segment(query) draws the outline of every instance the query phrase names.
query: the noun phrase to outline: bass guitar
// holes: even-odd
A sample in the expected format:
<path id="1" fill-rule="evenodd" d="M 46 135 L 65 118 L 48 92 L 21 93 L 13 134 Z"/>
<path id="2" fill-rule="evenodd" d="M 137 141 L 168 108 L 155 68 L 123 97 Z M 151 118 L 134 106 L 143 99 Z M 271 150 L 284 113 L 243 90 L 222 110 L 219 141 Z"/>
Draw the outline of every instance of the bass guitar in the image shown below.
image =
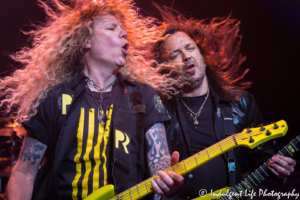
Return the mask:
<path id="1" fill-rule="evenodd" d="M 269 160 L 259 167 L 253 172 L 250 174 L 234 187 L 226 187 L 203 196 L 193 199 L 194 200 L 207 200 L 218 199 L 222 200 L 233 199 L 240 199 L 245 196 L 249 196 L 250 195 L 252 190 L 266 178 L 272 173 L 267 167 L 270 160 L 269 158 Z M 294 139 L 287 145 L 282 148 L 277 154 L 277 155 L 281 155 L 287 157 L 292 157 L 295 153 L 299 151 L 300 147 L 300 135 Z"/>
<path id="2" fill-rule="evenodd" d="M 165 172 L 172 171 L 178 174 L 183 175 L 193 170 L 201 165 L 226 152 L 238 146 L 245 146 L 252 149 L 258 145 L 269 140 L 284 136 L 286 134 L 288 127 L 285 121 L 281 120 L 276 123 L 265 126 L 255 128 L 251 128 L 245 129 L 240 133 L 232 135 L 213 145 L 188 158 L 173 166 L 164 171 Z M 153 192 L 151 181 L 159 176 L 156 175 L 134 186 L 115 196 L 114 189 L 114 185 L 107 185 L 100 188 L 84 199 L 86 200 L 136 200 L 141 198 Z"/>

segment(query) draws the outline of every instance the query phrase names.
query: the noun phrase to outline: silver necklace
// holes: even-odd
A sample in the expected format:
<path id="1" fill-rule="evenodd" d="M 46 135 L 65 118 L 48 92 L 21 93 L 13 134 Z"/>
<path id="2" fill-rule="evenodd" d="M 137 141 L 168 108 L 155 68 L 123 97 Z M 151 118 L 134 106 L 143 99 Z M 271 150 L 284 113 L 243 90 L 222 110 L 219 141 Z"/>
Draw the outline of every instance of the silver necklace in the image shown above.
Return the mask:
<path id="1" fill-rule="evenodd" d="M 195 113 L 186 105 L 182 99 L 181 97 L 181 101 L 186 108 L 188 113 L 192 118 L 194 122 L 193 125 L 196 128 L 199 123 L 197 118 L 199 117 L 204 105 L 208 98 L 210 90 L 209 92 L 209 88 L 208 87 L 208 91 L 204 101 L 197 113 Z"/>
<path id="2" fill-rule="evenodd" d="M 97 85 L 94 80 L 87 76 L 87 74 L 84 74 L 89 78 L 88 82 L 87 86 L 88 86 L 90 90 L 96 105 L 98 108 L 98 120 L 99 122 L 103 127 L 106 123 L 106 112 L 103 108 L 102 106 L 103 100 L 103 96 L 102 92 L 113 86 L 117 79 L 117 77 L 115 78 L 113 82 L 112 82 L 108 85 L 102 88 Z M 100 94 L 98 95 L 100 96 L 99 101 L 99 107 L 98 105 L 90 87 L 90 85 L 97 89 L 98 90 Z"/>

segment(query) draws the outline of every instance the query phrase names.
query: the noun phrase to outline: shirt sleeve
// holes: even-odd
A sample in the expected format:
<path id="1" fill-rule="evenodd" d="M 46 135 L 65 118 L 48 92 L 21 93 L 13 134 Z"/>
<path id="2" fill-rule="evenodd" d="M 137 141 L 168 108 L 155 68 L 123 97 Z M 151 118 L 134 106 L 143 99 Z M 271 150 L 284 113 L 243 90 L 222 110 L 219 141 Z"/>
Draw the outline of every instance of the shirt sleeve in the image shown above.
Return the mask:
<path id="1" fill-rule="evenodd" d="M 55 109 L 55 102 L 53 96 L 54 95 L 48 94 L 46 98 L 40 102 L 39 106 L 37 108 L 37 113 L 27 121 L 23 122 L 22 124 L 26 130 L 30 130 L 26 132 L 26 136 L 29 137 L 36 139 L 44 144 L 48 146 L 52 132 L 54 115 Z"/>
<path id="2" fill-rule="evenodd" d="M 171 118 L 170 117 L 167 113 L 167 112 L 160 97 L 159 96 L 154 90 L 147 87 L 145 97 L 145 107 L 146 105 L 145 114 L 145 131 L 147 131 L 156 123 L 169 123 Z"/>

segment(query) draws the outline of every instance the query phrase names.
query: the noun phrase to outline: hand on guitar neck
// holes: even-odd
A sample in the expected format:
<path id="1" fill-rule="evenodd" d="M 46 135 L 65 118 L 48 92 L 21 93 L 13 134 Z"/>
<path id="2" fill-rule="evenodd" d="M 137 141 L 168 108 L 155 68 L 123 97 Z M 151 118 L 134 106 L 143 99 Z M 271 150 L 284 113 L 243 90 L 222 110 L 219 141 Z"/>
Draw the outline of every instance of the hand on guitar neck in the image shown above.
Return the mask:
<path id="1" fill-rule="evenodd" d="M 150 182 L 153 188 L 154 192 L 155 192 L 161 196 L 167 196 L 172 194 L 178 190 L 179 188 L 183 183 L 184 177 L 172 171 L 167 172 L 167 175 L 166 173 L 162 171 L 158 171 L 158 175 L 160 176 Z M 179 159 L 179 153 L 177 152 L 173 152 L 171 159 L 171 166 L 172 166 L 178 163 Z"/>
<path id="2" fill-rule="evenodd" d="M 272 156 L 271 160 L 268 165 L 269 170 L 278 178 L 287 178 L 294 170 L 295 165 L 296 167 L 296 161 L 291 158 L 279 155 L 277 155 L 273 157 Z"/>
<path id="3" fill-rule="evenodd" d="M 244 129 L 242 133 L 234 134 L 190 157 L 178 163 L 179 157 L 179 152 L 174 152 L 171 158 L 171 167 L 165 170 L 164 172 L 160 171 L 155 175 L 132 187 L 120 193 L 115 196 L 113 185 L 107 185 L 97 190 L 87 197 L 85 200 L 102 200 L 106 199 L 117 200 L 132 200 L 139 199 L 153 192 L 155 192 L 162 196 L 167 196 L 175 192 L 178 190 L 183 181 L 182 175 L 186 174 L 203 164 L 216 157 L 238 146 L 245 146 L 252 149 L 262 143 L 275 138 L 284 136 L 286 133 L 288 128 L 285 121 L 281 120 L 274 124 L 268 125 L 264 127 L 260 127 L 249 129 Z"/>

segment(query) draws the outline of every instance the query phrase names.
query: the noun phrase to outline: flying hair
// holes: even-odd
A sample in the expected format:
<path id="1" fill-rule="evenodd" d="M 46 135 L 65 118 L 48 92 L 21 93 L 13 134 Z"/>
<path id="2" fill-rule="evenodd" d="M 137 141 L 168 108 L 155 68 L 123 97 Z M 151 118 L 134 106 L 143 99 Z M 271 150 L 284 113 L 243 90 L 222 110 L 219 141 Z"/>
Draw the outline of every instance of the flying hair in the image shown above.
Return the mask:
<path id="1" fill-rule="evenodd" d="M 34 29 L 26 33 L 30 39 L 31 47 L 24 46 L 23 48 L 9 56 L 15 61 L 21 63 L 22 67 L 0 81 L 0 96 L 6 98 L 0 102 L 0 106 L 7 112 L 17 117 L 17 121 L 21 122 L 29 119 L 37 113 L 37 108 L 42 100 L 46 98 L 47 92 L 57 85 L 67 81 L 82 69 L 80 62 L 83 55 L 82 49 L 87 40 L 87 38 L 93 34 L 93 26 L 96 18 L 101 15 L 110 14 L 116 17 L 122 24 L 128 35 L 127 39 L 130 44 L 129 51 L 131 56 L 139 55 L 149 59 L 148 43 L 155 41 L 158 34 L 158 32 L 153 24 L 155 18 L 143 17 L 139 14 L 139 10 L 134 5 L 133 0 L 72 0 L 66 1 L 54 0 L 44 1 L 38 0 L 39 5 L 44 9 L 47 16 L 46 23 L 38 26 L 34 26 Z M 127 60 L 130 60 L 129 56 Z"/>
<path id="2" fill-rule="evenodd" d="M 212 87 L 217 93 L 233 102 L 238 102 L 239 95 L 238 92 L 251 86 L 251 82 L 245 82 L 241 81 L 249 70 L 241 71 L 240 66 L 246 60 L 245 56 L 240 54 L 240 46 L 242 37 L 239 34 L 239 28 L 240 22 L 235 19 L 231 19 L 230 16 L 223 18 L 218 18 L 198 20 L 192 18 L 188 19 L 179 13 L 168 7 L 161 8 L 157 4 L 153 4 L 158 8 L 162 16 L 162 26 L 164 29 L 163 33 L 158 41 L 153 46 L 151 50 L 151 59 L 156 60 L 159 65 L 167 64 L 163 57 L 162 47 L 163 47 L 165 39 L 169 36 L 177 32 L 183 32 L 190 36 L 196 43 L 205 59 L 205 63 L 207 64 L 206 73 L 210 87 Z"/>

